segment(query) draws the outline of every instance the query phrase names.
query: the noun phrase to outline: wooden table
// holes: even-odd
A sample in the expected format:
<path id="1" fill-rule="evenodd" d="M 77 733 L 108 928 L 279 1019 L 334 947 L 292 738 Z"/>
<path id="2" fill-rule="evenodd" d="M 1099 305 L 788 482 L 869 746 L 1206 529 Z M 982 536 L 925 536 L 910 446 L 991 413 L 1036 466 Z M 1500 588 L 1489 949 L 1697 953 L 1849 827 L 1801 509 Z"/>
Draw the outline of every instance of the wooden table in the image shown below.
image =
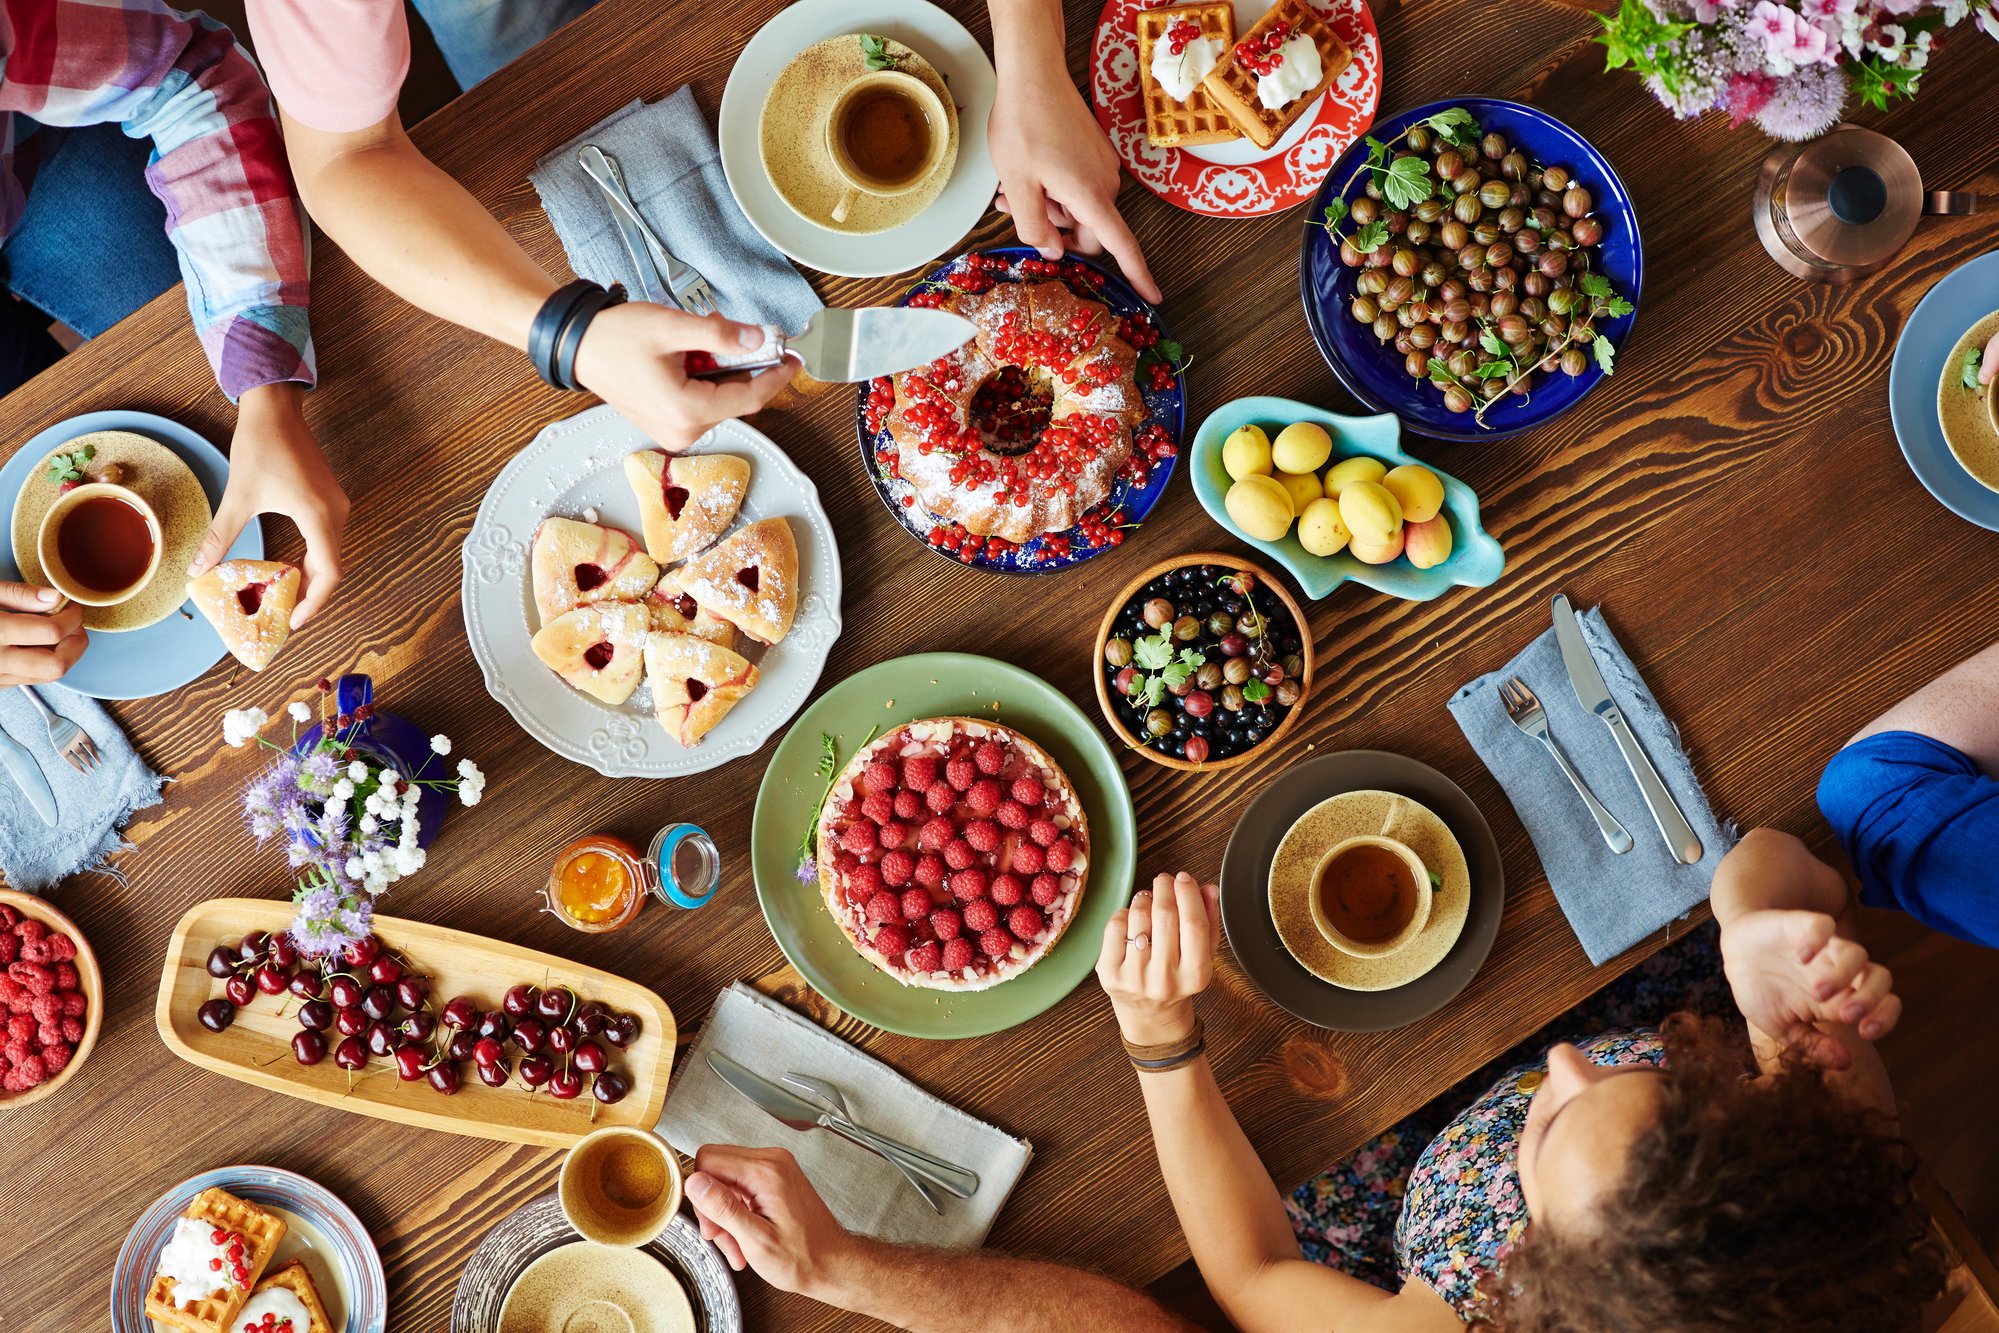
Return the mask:
<path id="1" fill-rule="evenodd" d="M 1885 407 L 1889 352 L 1905 317 L 1934 280 L 1991 244 L 1986 219 L 1928 220 L 1899 264 L 1852 288 L 1807 287 L 1778 271 L 1752 238 L 1748 195 L 1768 141 L 1718 120 L 1676 125 L 1626 73 L 1606 74 L 1589 10 L 1546 2 L 1411 9 L 1381 0 L 1388 110 L 1470 90 L 1537 101 L 1585 134 L 1620 167 L 1644 222 L 1650 283 L 1616 378 L 1555 425 L 1495 444 L 1416 447 L 1475 488 L 1510 566 L 1499 585 L 1413 605 L 1347 586 L 1311 609 L 1323 683 L 1284 754 L 1193 779 L 1127 758 L 1142 833 L 1139 866 L 1214 872 L 1236 816 L 1254 793 L 1312 750 L 1390 748 L 1442 768 L 1486 810 L 1506 858 L 1508 908 L 1492 957 L 1462 997 L 1426 1022 L 1375 1037 L 1326 1034 L 1287 1018 L 1226 958 L 1206 1009 L 1215 1068 L 1278 1181 L 1300 1180 L 1607 981 L 1648 949 L 1592 970 L 1553 900 L 1519 822 L 1443 707 L 1460 682 L 1500 665 L 1546 625 L 1550 594 L 1599 603 L 1684 735 L 1718 811 L 1829 843 L 1811 797 L 1822 762 L 1863 719 L 1990 636 L 1999 616 L 1999 538 L 1952 517 L 1923 491 L 1898 454 Z M 544 424 L 587 405 L 541 387 L 520 356 L 411 310 L 321 241 L 313 306 L 323 380 L 307 411 L 356 505 L 340 598 L 261 678 L 224 664 L 176 694 L 112 709 L 150 763 L 178 780 L 134 826 L 125 882 L 84 875 L 53 895 L 88 933 L 106 967 L 111 1009 L 97 1050 L 68 1094 L 5 1119 L 0 1158 L 0 1317 L 15 1331 L 99 1326 L 112 1259 L 134 1217 L 163 1189 L 202 1168 L 256 1160 L 307 1172 L 347 1200 L 374 1233 L 390 1277 L 394 1329 L 443 1328 L 462 1264 L 492 1224 L 553 1184 L 559 1154 L 383 1124 L 248 1088 L 176 1061 L 154 1035 L 151 1009 L 170 923 L 203 897 L 287 893 L 282 857 L 242 834 L 237 793 L 256 761 L 221 744 L 220 712 L 252 703 L 275 715 L 321 674 L 366 670 L 396 710 L 452 735 L 492 776 L 482 807 L 452 814 L 426 871 L 392 890 L 385 911 L 489 932 L 637 978 L 666 997 L 691 1033 L 719 988 L 736 979 L 788 980 L 748 878 L 749 815 L 762 757 L 683 782 L 608 782 L 539 748 L 485 692 L 461 629 L 458 549 L 488 482 Z M 1034 1023 L 984 1039 L 928 1044 L 839 1020 L 839 1032 L 965 1109 L 1033 1140 L 1037 1153 L 991 1240 L 1148 1282 L 1185 1258 L 1106 1001 L 1091 980 Z M 1004 581 L 922 554 L 879 508 L 857 464 L 849 396 L 840 390 L 758 420 L 814 478 L 834 519 L 845 569 L 845 629 L 823 682 L 912 650 L 996 651 L 1054 681 L 1092 713 L 1090 643 L 1101 607 L 1147 561 L 1228 541 L 1181 482 L 1119 555 L 1051 580 Z M 554 272 L 564 261 L 525 175 L 535 158 L 637 95 L 653 100 L 689 81 L 712 116 L 735 53 L 781 0 L 727 6 L 608 0 L 553 41 L 422 124 L 414 136 Z M 1296 303 L 1297 211 L 1244 222 L 1196 218 L 1128 185 L 1122 201 L 1168 294 L 1167 314 L 1193 356 L 1191 422 L 1236 396 L 1265 392 L 1357 411 L 1313 349 Z M 4 401 L 6 448 L 65 416 L 108 407 L 157 411 L 226 442 L 234 416 L 217 394 L 175 291 Z M 642 840 L 668 816 L 699 819 L 721 843 L 727 878 L 717 903 L 695 915 L 652 907 L 620 934 L 587 938 L 536 912 L 532 893 L 559 847 L 591 828 Z M 1935 60 L 1918 108 L 1861 117 L 1903 140 L 1933 185 L 1994 189 L 1999 128 L 1984 107 L 1985 39 L 1964 31 Z M 743 1280 L 750 1329 L 854 1328 L 863 1322 Z M 902 284 L 816 278 L 828 303 L 877 302 Z M 1096 14 L 1077 0 L 1068 49 L 1080 82 Z M 989 29 L 977 0 L 945 0 L 982 37 Z M 299 556 L 289 524 L 272 524 L 274 555 Z M 990 213 L 970 244 L 1010 235 Z"/>

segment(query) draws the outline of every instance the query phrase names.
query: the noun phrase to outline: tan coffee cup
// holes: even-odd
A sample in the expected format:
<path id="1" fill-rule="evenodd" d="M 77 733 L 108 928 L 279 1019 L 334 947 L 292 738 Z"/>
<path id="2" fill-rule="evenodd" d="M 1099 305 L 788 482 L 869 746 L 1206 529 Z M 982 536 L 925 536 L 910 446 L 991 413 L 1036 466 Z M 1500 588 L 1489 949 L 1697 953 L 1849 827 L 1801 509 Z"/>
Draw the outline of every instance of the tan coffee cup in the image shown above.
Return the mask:
<path id="1" fill-rule="evenodd" d="M 558 1186 L 559 1204 L 570 1225 L 585 1239 L 608 1247 L 635 1248 L 651 1241 L 668 1227 L 682 1200 L 682 1176 L 677 1153 L 663 1138 L 649 1131 L 626 1126 L 603 1128 L 583 1138 L 572 1148 L 561 1169 Z"/>
<path id="2" fill-rule="evenodd" d="M 1410 804 L 1399 796 L 1391 805 L 1378 834 L 1351 836 L 1334 845 L 1321 857 L 1313 873 L 1308 892 L 1308 905 L 1313 923 L 1325 939 L 1336 948 L 1356 958 L 1376 959 L 1388 957 L 1403 950 L 1425 930 L 1432 912 L 1434 896 L 1427 866 L 1413 850 L 1392 836 Z M 1415 887 L 1414 904 L 1406 924 L 1386 939 L 1360 940 L 1348 935 L 1326 916 L 1321 889 L 1328 868 L 1341 856 L 1362 847 L 1379 848 L 1395 856 L 1410 873 Z"/>
<path id="3" fill-rule="evenodd" d="M 104 607 L 116 605 L 131 599 L 148 586 L 158 571 L 164 542 L 160 519 L 145 499 L 124 486 L 100 481 L 78 486 L 59 496 L 45 513 L 37 530 L 37 554 L 48 582 L 62 595 L 85 606 Z M 64 524 L 88 502 L 109 499 L 131 507 L 144 522 L 152 549 L 141 573 L 121 588 L 103 590 L 87 585 L 65 563 L 60 539 Z"/>
<path id="4" fill-rule="evenodd" d="M 877 70 L 861 75 L 846 86 L 834 101 L 823 130 L 825 150 L 833 168 L 845 187 L 830 216 L 833 222 L 844 222 L 857 199 L 864 193 L 886 198 L 908 194 L 922 187 L 941 171 L 949 174 L 952 164 L 948 154 L 951 142 L 950 124 L 942 100 L 923 80 L 896 70 Z M 904 178 L 888 181 L 870 174 L 848 151 L 843 132 L 845 118 L 865 96 L 887 89 L 905 95 L 921 109 L 929 125 L 929 150 L 921 163 Z"/>

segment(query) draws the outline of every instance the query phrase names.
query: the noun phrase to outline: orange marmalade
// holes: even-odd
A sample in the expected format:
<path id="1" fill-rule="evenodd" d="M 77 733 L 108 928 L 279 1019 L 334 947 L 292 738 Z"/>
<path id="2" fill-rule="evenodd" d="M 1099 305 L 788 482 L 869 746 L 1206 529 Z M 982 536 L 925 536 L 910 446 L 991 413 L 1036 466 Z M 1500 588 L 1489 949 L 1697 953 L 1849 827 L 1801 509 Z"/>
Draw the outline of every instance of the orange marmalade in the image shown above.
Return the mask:
<path id="1" fill-rule="evenodd" d="M 583 931 L 598 932 L 615 929 L 629 922 L 642 903 L 645 895 L 638 853 L 629 844 L 608 835 L 593 834 L 575 842 L 556 859 L 545 893 L 551 908 L 566 924 Z"/>

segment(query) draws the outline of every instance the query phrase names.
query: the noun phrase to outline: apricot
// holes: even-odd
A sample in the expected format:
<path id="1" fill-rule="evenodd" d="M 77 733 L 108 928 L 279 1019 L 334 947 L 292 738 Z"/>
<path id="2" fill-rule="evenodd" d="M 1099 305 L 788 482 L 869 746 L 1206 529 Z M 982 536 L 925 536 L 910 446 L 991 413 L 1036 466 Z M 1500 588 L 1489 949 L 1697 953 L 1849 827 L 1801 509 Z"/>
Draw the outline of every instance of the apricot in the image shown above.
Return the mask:
<path id="1" fill-rule="evenodd" d="M 1355 544 L 1379 547 L 1395 542 L 1403 521 L 1400 506 L 1394 495 L 1378 482 L 1355 481 L 1342 488 L 1337 501 L 1341 517 Z"/>
<path id="2" fill-rule="evenodd" d="M 1404 552 L 1406 530 L 1398 528 L 1391 543 L 1376 545 L 1368 545 L 1355 541 L 1349 547 L 1351 554 L 1362 562 L 1373 565 L 1386 564 Z"/>
<path id="3" fill-rule="evenodd" d="M 1290 494 L 1295 512 L 1302 515 L 1308 505 L 1323 496 L 1323 490 L 1317 475 L 1311 471 L 1296 473 L 1279 470 L 1273 476 Z"/>
<path id="4" fill-rule="evenodd" d="M 1238 481 L 1250 475 L 1268 475 L 1272 470 L 1272 452 L 1269 440 L 1261 428 L 1253 424 L 1247 424 L 1238 428 L 1227 437 L 1222 448 L 1223 463 L 1232 480 Z"/>
<path id="5" fill-rule="evenodd" d="M 1428 569 L 1444 563 L 1452 553 L 1453 539 L 1446 515 L 1439 513 L 1421 522 L 1408 524 L 1405 528 L 1406 552 L 1412 565 L 1419 569 Z"/>
<path id="6" fill-rule="evenodd" d="M 1271 444 L 1273 464 L 1279 471 L 1295 473 L 1315 472 L 1326 464 L 1332 449 L 1331 437 L 1321 425 L 1309 422 L 1300 422 L 1286 427 Z"/>
<path id="7" fill-rule="evenodd" d="M 1337 498 L 1346 486 L 1357 481 L 1380 482 L 1386 473 L 1386 466 L 1376 458 L 1362 455 L 1346 459 L 1330 468 L 1325 475 L 1324 488 L 1327 495 Z"/>
<path id="8" fill-rule="evenodd" d="M 1352 537 L 1341 518 L 1337 502 L 1330 498 L 1322 497 L 1309 502 L 1298 516 L 1298 535 L 1300 543 L 1308 553 L 1318 556 L 1331 556 L 1347 546 Z"/>
<path id="9" fill-rule="evenodd" d="M 1295 514 L 1289 491 L 1272 477 L 1260 474 L 1250 474 L 1236 481 L 1225 496 L 1225 507 L 1229 516 L 1245 533 L 1258 540 L 1274 542 L 1281 539 L 1287 532 Z"/>
<path id="10" fill-rule="evenodd" d="M 1443 506 L 1444 491 L 1440 480 L 1427 468 L 1417 465 L 1401 465 L 1386 473 L 1381 482 L 1396 498 L 1401 506 L 1405 522 L 1422 523 L 1436 515 Z"/>

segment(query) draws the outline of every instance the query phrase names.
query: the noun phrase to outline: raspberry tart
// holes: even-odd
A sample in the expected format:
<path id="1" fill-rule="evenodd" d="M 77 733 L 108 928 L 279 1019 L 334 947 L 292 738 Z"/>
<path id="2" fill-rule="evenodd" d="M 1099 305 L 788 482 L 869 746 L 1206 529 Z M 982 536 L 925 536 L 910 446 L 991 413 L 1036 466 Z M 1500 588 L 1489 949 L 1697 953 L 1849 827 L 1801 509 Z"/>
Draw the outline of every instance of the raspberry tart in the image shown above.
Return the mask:
<path id="1" fill-rule="evenodd" d="M 1075 917 L 1086 884 L 1090 850 L 1087 822 L 1074 786 L 1044 750 L 1018 731 L 977 719 L 947 717 L 907 723 L 859 752 L 836 779 L 820 813 L 817 831 L 819 884 L 828 910 L 860 955 L 904 985 L 941 990 L 981 991 L 1019 976 L 1049 952 Z"/>

